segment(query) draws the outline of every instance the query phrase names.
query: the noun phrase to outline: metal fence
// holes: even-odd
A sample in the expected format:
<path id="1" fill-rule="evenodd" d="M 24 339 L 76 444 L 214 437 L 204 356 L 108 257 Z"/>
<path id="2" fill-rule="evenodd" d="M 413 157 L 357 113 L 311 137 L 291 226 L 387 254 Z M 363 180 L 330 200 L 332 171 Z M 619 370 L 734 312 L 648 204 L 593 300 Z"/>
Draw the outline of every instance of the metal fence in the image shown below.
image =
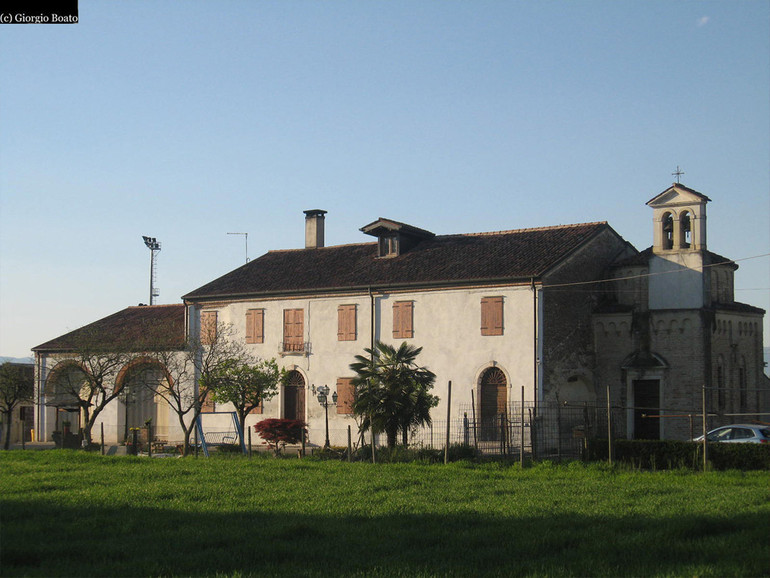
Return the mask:
<path id="1" fill-rule="evenodd" d="M 584 456 L 586 438 L 607 436 L 606 408 L 590 406 L 570 407 L 556 404 L 544 405 L 535 408 L 534 404 L 509 403 L 504 412 L 482 419 L 474 419 L 471 408 L 460 407 L 460 411 L 463 416 L 449 420 L 433 420 L 430 426 L 413 429 L 408 436 L 408 446 L 438 449 L 445 447 L 447 440 L 447 426 L 449 426 L 448 443 L 472 446 L 480 453 L 487 456 L 500 455 L 516 458 L 523 456 L 528 459 L 578 459 Z M 330 445 L 342 447 L 347 445 L 348 436 L 347 429 L 329 428 Z M 366 433 L 363 440 L 354 424 L 351 429 L 351 440 L 354 448 L 371 443 L 370 433 Z M 320 445 L 318 432 L 309 432 L 312 443 Z M 377 446 L 385 443 L 384 434 L 374 439 Z M 616 415 L 613 409 L 613 422 L 617 424 Z M 401 434 L 397 442 L 402 443 Z"/>

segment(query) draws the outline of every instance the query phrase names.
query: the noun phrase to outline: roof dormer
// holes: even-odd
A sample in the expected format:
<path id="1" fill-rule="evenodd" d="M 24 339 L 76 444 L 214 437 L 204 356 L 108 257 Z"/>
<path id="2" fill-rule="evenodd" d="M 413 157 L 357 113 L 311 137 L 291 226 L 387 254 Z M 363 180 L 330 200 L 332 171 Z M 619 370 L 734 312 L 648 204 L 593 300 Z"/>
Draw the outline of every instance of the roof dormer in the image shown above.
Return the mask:
<path id="1" fill-rule="evenodd" d="M 673 252 L 694 251 L 706 251 L 706 203 L 710 201 L 709 197 L 678 183 L 676 183 L 646 203 L 653 209 L 654 233 L 653 252 L 657 254 Z"/>
<path id="2" fill-rule="evenodd" d="M 378 257 L 395 257 L 404 253 L 422 241 L 436 236 L 432 232 L 403 223 L 388 219 L 380 218 L 379 219 L 359 229 L 366 234 L 374 236 L 378 238 Z"/>

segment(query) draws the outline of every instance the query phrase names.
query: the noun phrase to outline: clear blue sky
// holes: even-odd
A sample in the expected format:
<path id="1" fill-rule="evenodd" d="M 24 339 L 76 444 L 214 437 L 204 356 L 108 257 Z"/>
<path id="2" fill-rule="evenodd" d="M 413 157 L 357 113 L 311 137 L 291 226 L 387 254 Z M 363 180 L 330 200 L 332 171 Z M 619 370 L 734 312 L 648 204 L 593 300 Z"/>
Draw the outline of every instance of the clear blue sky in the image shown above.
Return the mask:
<path id="1" fill-rule="evenodd" d="M 272 249 L 303 247 L 304 209 L 327 209 L 327 245 L 369 240 L 357 229 L 382 215 L 441 234 L 497 230 L 605 220 L 640 250 L 652 244 L 652 213 L 644 203 L 670 185 L 678 164 L 685 172 L 681 182 L 709 196 L 709 249 L 737 260 L 770 253 L 770 1 L 579 1 L 565 2 L 496 1 L 136 1 L 80 1 L 79 25 L 3 25 L 0 33 L 0 355 L 27 356 L 31 347 L 130 305 L 148 301 L 149 252 L 140 236 L 154 236 L 163 244 L 158 259 L 159 304 L 179 302 L 181 296 L 245 262 L 244 239 L 226 232 L 248 232 L 250 258 Z M 735 298 L 770 310 L 770 258 L 739 260 Z"/>

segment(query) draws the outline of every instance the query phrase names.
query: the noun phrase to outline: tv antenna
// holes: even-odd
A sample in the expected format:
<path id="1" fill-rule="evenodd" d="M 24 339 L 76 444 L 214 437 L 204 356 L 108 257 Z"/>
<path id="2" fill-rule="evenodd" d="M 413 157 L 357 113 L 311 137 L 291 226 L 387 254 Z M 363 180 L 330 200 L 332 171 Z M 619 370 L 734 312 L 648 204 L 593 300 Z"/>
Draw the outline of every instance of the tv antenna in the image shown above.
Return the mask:
<path id="1" fill-rule="evenodd" d="M 241 232 L 229 232 L 226 234 L 231 235 L 243 235 L 245 239 L 245 245 L 246 263 L 250 262 L 249 261 L 248 252 L 248 234 L 246 231 L 245 233 Z"/>
<path id="2" fill-rule="evenodd" d="M 150 296 L 149 305 L 155 305 L 155 299 L 159 294 L 159 289 L 155 287 L 156 275 L 156 255 L 161 249 L 161 245 L 155 237 L 142 236 L 145 244 L 151 251 L 150 268 Z"/>

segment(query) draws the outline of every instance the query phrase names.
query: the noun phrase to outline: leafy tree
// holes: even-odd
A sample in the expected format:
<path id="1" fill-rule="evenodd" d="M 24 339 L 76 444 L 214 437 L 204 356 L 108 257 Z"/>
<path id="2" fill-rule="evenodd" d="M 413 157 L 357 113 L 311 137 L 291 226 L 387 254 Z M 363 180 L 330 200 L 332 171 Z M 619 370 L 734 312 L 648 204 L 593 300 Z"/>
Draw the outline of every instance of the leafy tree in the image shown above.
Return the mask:
<path id="1" fill-rule="evenodd" d="M 431 424 L 430 409 L 438 405 L 438 398 L 430 393 L 435 381 L 435 374 L 426 368 L 418 366 L 416 359 L 423 349 L 409 345 L 404 341 L 398 349 L 378 341 L 373 349 L 364 349 L 368 356 L 355 356 L 356 362 L 349 366 L 358 375 L 352 380 L 355 387 L 355 396 L 352 408 L 355 415 L 361 419 L 361 430 L 386 434 L 388 448 L 393 449 L 396 443 L 400 431 L 404 445 L 407 445 L 408 434 L 413 427 Z"/>
<path id="2" fill-rule="evenodd" d="M 215 329 L 211 327 L 205 339 L 197 337 L 187 339 L 182 349 L 156 348 L 149 347 L 144 357 L 152 360 L 165 370 L 166 375 L 165 379 L 148 382 L 146 386 L 155 394 L 165 400 L 176 414 L 184 436 L 184 456 L 190 453 L 190 441 L 197 419 L 212 396 L 217 377 L 223 375 L 228 367 L 254 364 L 254 359 L 246 350 L 243 344 L 235 338 L 232 326 L 228 324 L 218 323 Z"/>
<path id="3" fill-rule="evenodd" d="M 238 415 L 241 431 L 244 432 L 246 415 L 265 401 L 275 396 L 286 372 L 278 368 L 275 359 L 265 360 L 258 360 L 252 365 L 241 358 L 227 359 L 218 367 L 208 375 L 203 383 L 204 387 L 212 392 L 213 398 L 217 403 L 232 403 Z"/>
<path id="4" fill-rule="evenodd" d="M 18 364 L 7 362 L 0 365 L 0 411 L 3 415 L 6 426 L 4 437 L 4 449 L 8 451 L 10 442 L 12 415 L 15 408 L 20 402 L 33 400 L 34 376 L 31 368 Z"/>

